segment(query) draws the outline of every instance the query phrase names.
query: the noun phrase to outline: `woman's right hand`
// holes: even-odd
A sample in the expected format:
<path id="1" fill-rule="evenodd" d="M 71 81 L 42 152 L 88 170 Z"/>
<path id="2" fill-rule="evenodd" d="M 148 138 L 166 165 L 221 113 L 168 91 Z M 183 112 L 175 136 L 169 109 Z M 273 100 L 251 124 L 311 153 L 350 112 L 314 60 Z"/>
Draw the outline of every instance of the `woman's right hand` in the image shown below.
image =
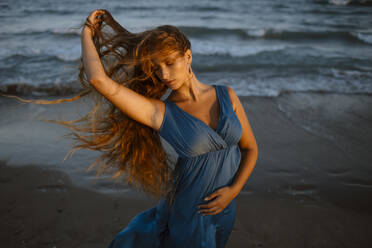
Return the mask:
<path id="1" fill-rule="evenodd" d="M 101 9 L 97 9 L 93 11 L 92 11 L 90 15 L 87 17 L 85 25 L 89 27 L 92 32 L 92 36 L 93 35 L 94 29 L 98 27 L 101 24 L 102 20 L 102 15 L 104 15 L 106 11 Z"/>
<path id="2" fill-rule="evenodd" d="M 100 22 L 102 21 L 101 16 L 105 14 L 105 10 L 99 9 L 95 9 L 97 10 L 92 11 L 90 15 L 89 15 L 87 19 L 92 25 L 96 25 Z"/>

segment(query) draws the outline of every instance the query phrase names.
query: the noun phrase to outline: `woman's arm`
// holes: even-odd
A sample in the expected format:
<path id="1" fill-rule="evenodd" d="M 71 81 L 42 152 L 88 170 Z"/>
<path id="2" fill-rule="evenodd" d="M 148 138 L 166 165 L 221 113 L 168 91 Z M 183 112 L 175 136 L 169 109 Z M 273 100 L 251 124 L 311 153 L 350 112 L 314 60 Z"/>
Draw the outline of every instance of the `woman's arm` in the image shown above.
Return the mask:
<path id="1" fill-rule="evenodd" d="M 233 181 L 230 186 L 234 193 L 234 196 L 237 196 L 245 184 L 247 180 L 251 174 L 255 166 L 258 156 L 258 149 L 256 141 L 248 120 L 247 116 L 243 107 L 238 97 L 232 89 L 228 86 L 228 91 L 232 102 L 234 110 L 237 116 L 240 121 L 242 128 L 242 136 L 239 142 L 239 147 L 241 151 L 241 160 L 238 171 L 236 173 Z"/>
<path id="2" fill-rule="evenodd" d="M 83 63 L 88 81 L 105 97 L 129 117 L 156 130 L 159 129 L 164 115 L 165 109 L 164 103 L 157 99 L 146 97 L 112 80 L 105 72 L 92 38 L 92 32 L 90 28 L 84 25 L 81 35 L 81 42 Z M 97 15 L 101 14 L 98 10 L 91 12 L 93 13 L 88 18 L 93 24 L 96 20 Z"/>
<path id="3" fill-rule="evenodd" d="M 209 195 L 204 199 L 205 201 L 214 200 L 207 203 L 198 205 L 199 213 L 206 215 L 214 215 L 219 213 L 230 204 L 230 203 L 239 193 L 245 184 L 247 180 L 252 172 L 257 160 L 258 156 L 258 150 L 255 138 L 252 131 L 245 112 L 243 107 L 239 99 L 233 90 L 229 87 L 227 87 L 233 108 L 241 124 L 242 128 L 242 136 L 239 142 L 239 147 L 241 151 L 242 156 L 240 164 L 238 169 L 234 177 L 232 184 L 225 187 L 220 188 Z"/>

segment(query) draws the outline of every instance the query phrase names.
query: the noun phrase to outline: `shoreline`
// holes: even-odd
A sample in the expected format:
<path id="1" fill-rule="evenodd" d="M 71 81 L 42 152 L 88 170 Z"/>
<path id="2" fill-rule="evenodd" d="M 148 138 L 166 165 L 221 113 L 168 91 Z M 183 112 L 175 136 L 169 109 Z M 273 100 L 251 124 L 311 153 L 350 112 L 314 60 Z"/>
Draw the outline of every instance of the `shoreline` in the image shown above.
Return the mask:
<path id="1" fill-rule="evenodd" d="M 276 97 L 262 97 L 240 96 L 259 147 L 259 158 L 252 174 L 237 199 L 237 215 L 234 229 L 227 247 L 277 247 L 294 248 L 306 246 L 317 247 L 367 247 L 372 241 L 369 235 L 372 231 L 372 170 L 367 161 L 372 161 L 372 151 L 369 144 L 372 139 L 372 113 L 369 108 L 372 104 L 372 97 L 368 95 L 359 95 L 312 93 L 289 93 Z M 76 117 L 76 110 L 83 111 L 86 106 L 73 103 L 45 106 L 21 104 L 12 99 L 0 98 L 0 111 L 7 117 L 0 120 L 0 171 L 1 226 L 0 243 L 6 247 L 106 247 L 113 237 L 137 214 L 154 206 L 156 202 L 122 184 L 115 184 L 105 179 L 92 180 L 96 171 L 86 174 L 85 170 L 96 154 L 79 152 L 62 164 L 64 156 L 70 148 L 68 140 L 61 138 L 67 131 L 59 125 L 41 122 L 39 118 L 58 119 L 71 119 Z"/>

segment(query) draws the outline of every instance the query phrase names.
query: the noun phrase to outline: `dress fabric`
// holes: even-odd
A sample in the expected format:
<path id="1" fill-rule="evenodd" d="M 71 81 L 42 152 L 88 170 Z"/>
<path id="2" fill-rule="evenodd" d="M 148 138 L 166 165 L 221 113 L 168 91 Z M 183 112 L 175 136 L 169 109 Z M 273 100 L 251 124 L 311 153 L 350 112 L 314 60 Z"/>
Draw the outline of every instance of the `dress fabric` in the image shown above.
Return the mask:
<path id="1" fill-rule="evenodd" d="M 165 199 L 158 200 L 157 205 L 135 216 L 125 228 L 117 234 L 111 242 L 109 248 L 202 248 L 222 248 L 226 245 L 234 224 L 236 211 L 236 202 L 235 198 L 223 211 L 215 215 L 203 215 L 198 213 L 197 205 L 211 201 L 205 201 L 204 198 L 219 188 L 230 185 L 239 166 L 241 155 L 238 143 L 242 134 L 242 128 L 239 120 L 233 110 L 231 102 L 226 86 L 222 85 L 214 85 L 220 108 L 218 124 L 216 131 L 199 119 L 181 109 L 178 105 L 169 100 L 165 100 L 165 115 L 158 134 L 171 145 L 178 154 L 176 169 L 178 177 L 173 206 L 169 206 Z"/>

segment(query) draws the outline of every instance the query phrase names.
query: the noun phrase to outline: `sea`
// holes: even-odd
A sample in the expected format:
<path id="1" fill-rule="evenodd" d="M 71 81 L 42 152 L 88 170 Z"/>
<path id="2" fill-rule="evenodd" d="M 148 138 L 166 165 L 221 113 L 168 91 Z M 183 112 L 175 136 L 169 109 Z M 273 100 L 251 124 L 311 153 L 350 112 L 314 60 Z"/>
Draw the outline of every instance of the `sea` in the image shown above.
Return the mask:
<path id="1" fill-rule="evenodd" d="M 203 83 L 228 85 L 234 89 L 239 96 L 248 96 L 278 98 L 284 93 L 336 93 L 346 95 L 372 95 L 372 1 L 330 0 L 181 0 L 138 0 L 134 1 L 122 0 L 32 0 L 0 0 L 0 91 L 28 98 L 40 97 L 52 99 L 70 96 L 79 91 L 80 85 L 77 79 L 81 53 L 80 28 L 88 15 L 95 9 L 107 9 L 123 27 L 132 32 L 140 32 L 161 25 L 169 24 L 179 27 L 190 39 L 193 56 L 192 67 L 198 79 Z M 55 169 L 70 149 L 68 140 L 62 138 L 63 133 L 59 127 L 41 122 L 36 118 L 60 119 L 58 113 L 64 113 L 62 119 L 66 120 L 74 105 L 57 106 L 51 110 L 46 106 L 26 105 L 22 107 L 8 101 L 7 105 L 0 101 L 0 160 L 13 165 L 30 164 L 45 165 Z M 89 185 L 97 190 L 105 192 L 118 192 L 131 191 L 125 186 L 113 186 L 110 180 L 102 180 L 91 183 L 95 173 L 85 176 L 85 170 L 98 154 L 87 151 L 76 155 L 62 166 L 72 177 L 74 182 L 82 186 Z M 295 115 L 295 123 L 311 131 L 307 123 L 316 123 L 311 126 L 318 136 L 328 126 L 331 131 L 334 123 L 325 118 L 336 118 L 347 113 L 335 102 L 331 110 L 324 113 L 322 106 L 331 106 L 324 102 L 315 106 L 323 119 L 318 118 L 304 107 L 298 111 L 293 110 L 296 106 L 282 104 L 282 109 L 290 119 Z M 339 127 L 336 132 L 355 138 L 358 132 L 352 134 Z M 312 101 L 309 96 L 296 102 Z M 359 118 L 356 114 L 350 113 L 354 118 Z M 370 176 L 366 175 L 365 180 L 370 180 Z M 344 104 L 353 105 L 345 100 Z M 338 142 L 329 138 L 332 143 Z"/>
<path id="2" fill-rule="evenodd" d="M 79 85 L 77 78 L 77 70 L 81 53 L 80 36 L 80 26 L 93 9 L 105 9 L 111 12 L 114 18 L 124 27 L 132 32 L 138 32 L 161 25 L 168 24 L 177 26 L 187 35 L 191 42 L 193 57 L 192 67 L 199 80 L 206 83 L 229 84 L 240 96 L 277 96 L 284 92 L 332 92 L 349 94 L 372 93 L 372 1 L 324 0 L 285 0 L 281 1 L 265 0 L 164 0 L 160 1 L 142 0 L 133 1 L 121 0 L 100 1 L 96 0 L 36 0 L 32 1 L 20 0 L 2 0 L 0 4 L 0 89 L 9 93 L 32 96 L 61 96 L 77 92 Z"/>

